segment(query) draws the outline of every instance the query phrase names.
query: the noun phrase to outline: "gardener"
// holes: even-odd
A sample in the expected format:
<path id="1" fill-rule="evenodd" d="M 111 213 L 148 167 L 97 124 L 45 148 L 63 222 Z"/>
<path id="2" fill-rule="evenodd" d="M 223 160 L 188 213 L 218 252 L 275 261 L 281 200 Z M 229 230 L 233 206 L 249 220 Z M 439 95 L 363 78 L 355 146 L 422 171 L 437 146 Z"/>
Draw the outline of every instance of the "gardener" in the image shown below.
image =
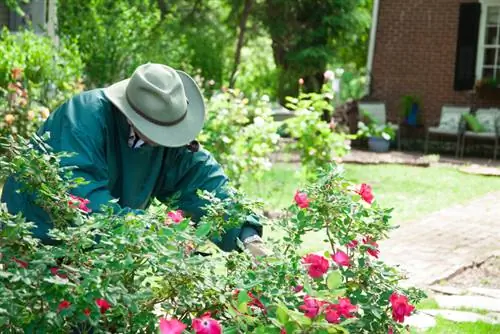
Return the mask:
<path id="1" fill-rule="evenodd" d="M 124 213 L 147 208 L 153 197 L 163 202 L 176 194 L 180 194 L 177 205 L 196 222 L 203 214 L 202 209 L 205 203 L 196 195 L 198 189 L 214 192 L 220 197 L 226 196 L 223 188 L 228 180 L 220 166 L 207 151 L 198 149 L 198 144 L 194 140 L 203 127 L 205 116 L 205 108 L 202 94 L 193 79 L 185 73 L 160 64 L 146 64 L 138 67 L 130 78 L 116 83 L 107 88 L 88 91 L 74 97 L 55 110 L 38 132 L 40 135 L 49 132 L 51 138 L 46 142 L 56 151 L 76 152 L 73 157 L 63 159 L 62 166 L 75 166 L 74 177 L 84 177 L 89 183 L 74 189 L 73 195 L 90 200 L 88 207 L 94 212 L 100 211 L 102 205 L 112 205 L 117 213 Z M 2 202 L 6 202 L 10 213 L 22 212 L 26 219 L 37 224 L 35 235 L 45 243 L 54 243 L 47 234 L 51 224 L 48 214 L 33 203 L 32 197 L 24 193 L 18 193 L 19 185 L 10 176 L 3 189 Z M 255 217 L 249 216 L 240 228 L 229 230 L 217 243 L 220 248 L 227 251 L 237 249 L 237 238 L 255 255 L 262 255 L 266 252 L 261 239 L 262 228 Z M 116 199 L 117 203 L 109 202 Z"/>

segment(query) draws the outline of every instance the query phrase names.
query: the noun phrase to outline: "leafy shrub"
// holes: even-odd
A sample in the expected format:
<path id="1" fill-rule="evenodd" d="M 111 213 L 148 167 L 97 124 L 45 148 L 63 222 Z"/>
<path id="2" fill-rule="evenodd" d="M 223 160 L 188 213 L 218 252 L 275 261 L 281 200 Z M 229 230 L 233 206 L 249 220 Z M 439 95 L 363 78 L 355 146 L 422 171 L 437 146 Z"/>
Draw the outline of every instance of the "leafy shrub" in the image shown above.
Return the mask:
<path id="1" fill-rule="evenodd" d="M 224 167 L 225 171 L 236 186 L 239 186 L 246 177 L 251 174 L 256 178 L 271 167 L 270 156 L 276 150 L 278 137 L 276 133 L 277 125 L 272 118 L 270 105 L 266 98 L 261 99 L 252 104 L 238 89 L 230 90 L 215 95 L 211 97 L 207 104 L 207 119 L 203 130 L 199 137 L 201 142 L 216 158 Z"/>
<path id="2" fill-rule="evenodd" d="M 287 107 L 295 111 L 295 116 L 285 121 L 285 133 L 296 139 L 289 144 L 288 149 L 299 153 L 302 165 L 305 169 L 308 177 L 314 177 L 317 170 L 328 166 L 331 162 L 334 156 L 344 156 L 350 149 L 349 141 L 350 136 L 343 132 L 336 130 L 334 124 L 326 122 L 322 120 L 324 114 L 331 115 L 333 108 L 329 94 L 324 92 L 320 94 L 316 93 L 301 93 L 298 98 L 287 97 Z"/>
<path id="3" fill-rule="evenodd" d="M 84 89 L 81 83 L 82 71 L 82 63 L 77 49 L 73 43 L 62 41 L 58 47 L 49 37 L 39 35 L 27 30 L 13 34 L 4 28 L 0 36 L 0 84 L 0 135 L 12 134 L 28 137 L 37 129 L 42 121 L 48 117 L 49 111 L 74 94 Z"/>
<path id="4" fill-rule="evenodd" d="M 395 129 L 390 124 L 378 124 L 374 122 L 366 124 L 363 122 L 358 122 L 358 131 L 357 135 L 362 138 L 376 137 L 383 138 L 389 141 L 394 139 L 396 135 Z"/>
<path id="5" fill-rule="evenodd" d="M 42 154 L 26 141 L 8 147 L 12 159 L 2 159 L 0 171 L 13 174 L 27 186 L 23 191 L 39 190 L 35 200 L 57 219 L 50 235 L 59 242 L 52 246 L 40 244 L 31 234 L 33 224 L 8 213 L 3 205 L 0 212 L 0 332 L 19 332 L 32 329 L 53 333 L 65 333 L 77 329 L 84 333 L 125 332 L 129 333 L 152 332 L 159 327 L 162 333 L 180 333 L 189 326 L 197 333 L 217 333 L 221 325 L 226 333 L 344 333 L 348 330 L 357 333 L 382 333 L 403 331 L 402 320 L 412 312 L 423 293 L 415 289 L 403 289 L 397 285 L 401 277 L 396 270 L 377 260 L 379 252 L 377 242 L 388 235 L 390 210 L 379 208 L 368 185 L 356 187 L 344 180 L 339 170 L 335 169 L 321 176 L 318 181 L 295 195 L 295 202 L 284 216 L 269 227 L 284 232 L 284 238 L 270 241 L 273 246 L 273 255 L 254 259 L 246 252 L 221 253 L 209 246 L 209 240 L 237 223 L 253 209 L 253 205 L 234 192 L 230 199 L 218 200 L 207 194 L 200 194 L 211 201 L 206 215 L 196 228 L 178 212 L 161 206 L 143 215 L 113 216 L 110 209 L 88 216 L 85 200 L 71 197 L 71 189 L 82 180 L 69 181 L 69 171 L 60 169 L 57 164 L 63 154 L 54 154 L 38 139 L 34 139 Z M 300 255 L 301 239 L 307 231 L 322 231 L 331 249 L 323 254 Z M 210 251 L 212 255 L 203 257 L 195 251 Z M 203 325 L 210 326 L 213 331 L 204 331 Z"/>

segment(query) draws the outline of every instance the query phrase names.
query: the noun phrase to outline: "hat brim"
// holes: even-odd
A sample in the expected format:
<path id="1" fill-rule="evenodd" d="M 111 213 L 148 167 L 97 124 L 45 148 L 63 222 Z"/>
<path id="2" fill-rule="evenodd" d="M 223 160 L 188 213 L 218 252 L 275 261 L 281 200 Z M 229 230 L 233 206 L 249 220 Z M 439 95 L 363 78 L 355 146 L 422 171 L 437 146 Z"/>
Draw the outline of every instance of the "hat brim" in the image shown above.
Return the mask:
<path id="1" fill-rule="evenodd" d="M 163 126 L 152 123 L 135 112 L 128 102 L 126 96 L 126 89 L 129 79 L 122 80 L 104 89 L 105 95 L 128 119 L 136 128 L 150 140 L 159 145 L 167 147 L 178 147 L 186 145 L 196 138 L 203 127 L 205 119 L 205 109 L 204 100 L 200 90 L 192 78 L 187 74 L 181 71 L 176 71 L 179 75 L 183 84 L 186 96 L 189 102 L 187 106 L 187 113 L 184 119 L 180 123 L 170 126 Z"/>

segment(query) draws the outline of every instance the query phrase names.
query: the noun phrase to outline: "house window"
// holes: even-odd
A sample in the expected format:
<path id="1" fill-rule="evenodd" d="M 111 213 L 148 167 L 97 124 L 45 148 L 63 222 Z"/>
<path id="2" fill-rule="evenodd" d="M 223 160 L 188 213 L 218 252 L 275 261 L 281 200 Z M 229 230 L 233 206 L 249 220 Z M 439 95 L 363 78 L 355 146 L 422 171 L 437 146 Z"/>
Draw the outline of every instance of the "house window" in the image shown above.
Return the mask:
<path id="1" fill-rule="evenodd" d="M 478 52 L 476 74 L 476 78 L 496 78 L 500 79 L 500 1 L 488 1 L 481 1 L 482 5 L 480 26 Z"/>

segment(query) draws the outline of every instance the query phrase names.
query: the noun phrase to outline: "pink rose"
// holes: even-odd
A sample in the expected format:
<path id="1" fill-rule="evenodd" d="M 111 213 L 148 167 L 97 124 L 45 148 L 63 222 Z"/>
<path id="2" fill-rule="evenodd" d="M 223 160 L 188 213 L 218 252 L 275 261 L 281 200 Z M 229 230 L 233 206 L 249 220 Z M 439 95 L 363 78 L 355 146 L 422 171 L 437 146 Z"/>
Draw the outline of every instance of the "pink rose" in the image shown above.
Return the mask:
<path id="1" fill-rule="evenodd" d="M 304 304 L 300 306 L 299 307 L 300 310 L 304 311 L 305 316 L 310 318 L 312 319 L 316 317 L 319 313 L 321 307 L 323 303 L 320 301 L 309 296 L 305 296 L 304 299 Z"/>
<path id="2" fill-rule="evenodd" d="M 171 211 L 167 213 L 167 219 L 165 220 L 165 224 L 171 224 L 172 222 L 177 223 L 179 223 L 184 219 L 182 210 L 179 210 L 175 211 Z"/>
<path id="3" fill-rule="evenodd" d="M 181 334 L 187 326 L 181 322 L 175 319 L 167 320 L 168 319 L 161 317 L 159 323 L 160 333 L 163 334 Z"/>
<path id="4" fill-rule="evenodd" d="M 82 198 L 72 195 L 70 195 L 70 199 L 68 203 L 70 207 L 81 210 L 82 211 L 86 213 L 90 213 L 92 210 L 86 206 L 91 202 L 87 199 Z"/>
<path id="5" fill-rule="evenodd" d="M 206 313 L 200 317 L 193 320 L 192 323 L 193 330 L 195 331 L 195 334 L 221 334 L 222 332 L 222 327 L 218 321 L 212 318 L 211 319 L 210 313 Z"/>
<path id="6" fill-rule="evenodd" d="M 294 199 L 299 208 L 305 208 L 309 207 L 310 201 L 308 198 L 306 193 L 297 191 L 294 197 Z"/>
<path id="7" fill-rule="evenodd" d="M 376 258 L 378 258 L 380 252 L 378 248 L 378 244 L 370 237 L 367 237 L 363 239 L 363 243 L 366 244 L 370 245 L 376 249 L 370 248 L 368 248 L 367 252 L 372 256 Z"/>
<path id="8" fill-rule="evenodd" d="M 414 306 L 409 304 L 407 296 L 397 294 L 396 292 L 393 292 L 389 299 L 392 307 L 392 315 L 394 320 L 403 324 L 405 316 L 410 316 L 412 312 L 415 308 Z"/>
<path id="9" fill-rule="evenodd" d="M 368 185 L 363 183 L 360 188 L 360 189 L 357 193 L 361 196 L 363 200 L 370 204 L 373 202 L 374 197 L 372 193 L 372 188 Z"/>
<path id="10" fill-rule="evenodd" d="M 329 267 L 329 262 L 325 257 L 318 255 L 314 254 L 310 254 L 306 256 L 305 256 L 302 261 L 307 267 L 308 265 L 308 271 L 309 275 L 313 278 L 319 278 L 321 277 L 328 271 Z"/>
<path id="11" fill-rule="evenodd" d="M 335 254 L 331 256 L 334 262 L 339 266 L 350 266 L 350 260 L 348 255 L 344 252 L 339 250 Z"/>

